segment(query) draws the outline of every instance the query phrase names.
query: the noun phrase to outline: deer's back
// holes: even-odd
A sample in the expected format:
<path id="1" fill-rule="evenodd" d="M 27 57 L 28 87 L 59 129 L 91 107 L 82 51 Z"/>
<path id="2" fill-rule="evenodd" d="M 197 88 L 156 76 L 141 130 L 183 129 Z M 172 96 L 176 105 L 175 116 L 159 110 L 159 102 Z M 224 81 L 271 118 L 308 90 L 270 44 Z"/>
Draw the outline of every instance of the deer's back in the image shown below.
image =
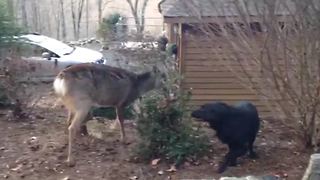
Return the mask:
<path id="1" fill-rule="evenodd" d="M 68 98 L 74 101 L 91 101 L 92 104 L 98 106 L 112 106 L 117 105 L 123 103 L 127 100 L 129 95 L 133 89 L 134 84 L 136 78 L 137 78 L 135 74 L 122 69 L 104 65 L 86 63 L 84 64 L 80 64 L 69 67 L 59 73 L 55 81 L 61 81 L 65 89 L 65 93 L 59 95 L 62 97 Z M 55 88 L 57 93 L 56 86 Z"/>

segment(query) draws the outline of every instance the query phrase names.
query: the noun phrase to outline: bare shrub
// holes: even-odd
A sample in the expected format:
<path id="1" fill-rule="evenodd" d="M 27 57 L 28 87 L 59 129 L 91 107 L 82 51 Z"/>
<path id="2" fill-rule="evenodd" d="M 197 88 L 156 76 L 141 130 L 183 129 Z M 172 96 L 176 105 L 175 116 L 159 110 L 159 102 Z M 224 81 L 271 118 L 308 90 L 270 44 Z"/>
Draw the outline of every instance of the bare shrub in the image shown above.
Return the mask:
<path id="1" fill-rule="evenodd" d="M 318 1 L 307 0 L 305 1 L 293 0 L 289 1 L 267 0 L 263 0 L 255 1 L 251 0 L 239 1 L 227 7 L 222 8 L 213 0 L 208 0 L 209 5 L 216 11 L 225 15 L 223 22 L 218 20 L 214 23 L 206 23 L 204 18 L 198 18 L 201 26 L 197 25 L 201 31 L 211 42 L 214 41 L 224 42 L 222 49 L 227 49 L 231 51 L 229 57 L 230 61 L 220 58 L 219 60 L 236 75 L 241 83 L 260 96 L 262 100 L 268 102 L 269 106 L 273 111 L 275 117 L 279 117 L 279 112 L 281 112 L 286 125 L 298 128 L 302 135 L 307 147 L 314 147 L 316 151 L 319 141 L 320 105 L 320 61 L 319 57 L 320 29 L 320 21 L 319 17 L 320 11 Z M 187 4 L 186 5 L 190 10 L 189 12 L 201 17 L 202 11 Z M 212 47 L 213 53 L 218 53 Z M 232 17 L 229 12 L 233 13 Z"/>
<path id="2" fill-rule="evenodd" d="M 25 114 L 22 107 L 25 107 L 28 102 L 28 95 L 27 90 L 28 86 L 24 81 L 28 76 L 28 72 L 31 72 L 33 70 L 33 66 L 29 63 L 23 60 L 17 56 L 11 55 L 4 59 L 1 59 L 0 64 L 1 69 L 0 70 L 0 84 L 2 101 L 1 103 L 5 106 L 11 108 L 14 118 L 22 118 Z"/>

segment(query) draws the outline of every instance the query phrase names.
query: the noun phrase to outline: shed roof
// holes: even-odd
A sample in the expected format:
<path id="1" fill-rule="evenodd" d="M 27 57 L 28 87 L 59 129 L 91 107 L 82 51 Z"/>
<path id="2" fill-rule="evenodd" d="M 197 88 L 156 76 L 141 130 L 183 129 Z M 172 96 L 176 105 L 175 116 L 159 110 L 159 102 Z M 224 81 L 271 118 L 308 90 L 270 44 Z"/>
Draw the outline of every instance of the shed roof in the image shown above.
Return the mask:
<path id="1" fill-rule="evenodd" d="M 164 17 L 207 17 L 230 16 L 239 16 L 239 10 L 244 12 L 249 15 L 256 16 L 263 13 L 267 11 L 267 7 L 266 3 L 272 3 L 275 7 L 275 14 L 280 15 L 287 15 L 292 14 L 295 10 L 295 3 L 290 0 L 277 0 L 273 1 L 267 0 L 165 0 L 160 6 L 161 11 Z"/>

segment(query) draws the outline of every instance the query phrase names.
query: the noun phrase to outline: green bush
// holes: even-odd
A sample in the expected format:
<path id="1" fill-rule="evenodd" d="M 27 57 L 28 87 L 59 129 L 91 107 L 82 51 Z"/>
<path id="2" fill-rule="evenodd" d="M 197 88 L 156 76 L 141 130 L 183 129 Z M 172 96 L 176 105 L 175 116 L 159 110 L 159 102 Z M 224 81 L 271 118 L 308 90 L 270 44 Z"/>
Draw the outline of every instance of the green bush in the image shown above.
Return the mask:
<path id="1" fill-rule="evenodd" d="M 6 74 L 8 69 L 7 64 L 4 63 L 6 58 L 9 53 L 7 52 L 10 52 L 15 48 L 17 44 L 15 43 L 17 39 L 13 36 L 17 35 L 22 32 L 22 29 L 18 27 L 12 15 L 9 11 L 8 5 L 7 2 L 9 1 L 0 0 L 0 68 L 0 74 L 4 75 L 5 74 L 6 76 L 0 79 L 0 105 L 3 106 L 10 104 L 12 100 L 9 95 L 11 91 L 16 91 L 12 87 L 8 87 L 8 83 L 6 82 L 11 82 L 10 77 Z M 18 72 L 13 72 L 16 73 Z"/>
<path id="2" fill-rule="evenodd" d="M 177 80 L 173 80 L 166 89 L 166 90 L 156 94 L 145 97 L 142 101 L 141 113 L 138 116 L 137 127 L 140 140 L 137 149 L 138 156 L 145 160 L 150 160 L 156 158 L 160 158 L 169 160 L 169 162 L 179 165 L 188 158 L 197 158 L 207 153 L 209 146 L 209 140 L 198 128 L 194 128 L 194 124 L 190 117 L 190 112 L 188 109 L 187 103 L 189 100 L 190 94 L 178 93 L 180 89 L 173 90 L 174 85 L 172 82 Z M 174 91 L 176 95 L 172 95 Z"/>
<path id="3" fill-rule="evenodd" d="M 116 30 L 116 25 L 119 21 L 122 16 L 118 13 L 114 13 L 104 18 L 103 19 L 99 26 L 98 35 L 105 40 L 110 39 L 112 40 L 115 36 Z"/>
<path id="4" fill-rule="evenodd" d="M 11 16 L 8 10 L 8 8 L 6 3 L 4 0 L 0 0 L 0 47 L 1 47 L 9 45 L 11 44 L 9 43 L 13 41 L 13 37 L 14 35 L 18 35 L 21 31 L 21 30 L 16 24 L 14 20 L 14 17 Z"/>

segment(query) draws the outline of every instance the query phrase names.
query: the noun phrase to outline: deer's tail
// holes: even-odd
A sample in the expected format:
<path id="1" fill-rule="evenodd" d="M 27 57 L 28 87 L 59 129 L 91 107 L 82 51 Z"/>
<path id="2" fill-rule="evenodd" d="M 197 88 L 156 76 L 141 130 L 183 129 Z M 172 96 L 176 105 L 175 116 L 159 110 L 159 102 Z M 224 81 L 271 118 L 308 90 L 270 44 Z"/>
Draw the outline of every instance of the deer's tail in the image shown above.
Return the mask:
<path id="1" fill-rule="evenodd" d="M 67 93 L 67 85 L 65 77 L 65 73 L 63 71 L 59 73 L 56 77 L 53 84 L 54 90 L 57 95 L 61 96 L 65 96 Z"/>

